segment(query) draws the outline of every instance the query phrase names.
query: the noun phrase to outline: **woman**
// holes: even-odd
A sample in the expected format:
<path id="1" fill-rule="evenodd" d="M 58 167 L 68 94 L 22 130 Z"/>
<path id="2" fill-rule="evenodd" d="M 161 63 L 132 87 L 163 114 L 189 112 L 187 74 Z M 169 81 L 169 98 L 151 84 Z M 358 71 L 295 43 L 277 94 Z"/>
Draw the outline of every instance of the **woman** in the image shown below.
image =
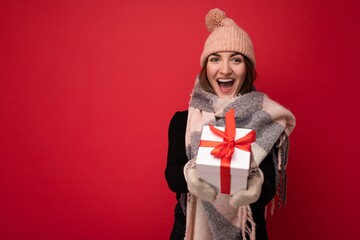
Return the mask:
<path id="1" fill-rule="evenodd" d="M 285 168 L 287 160 L 288 137 L 295 125 L 295 119 L 291 112 L 269 98 L 263 93 L 255 91 L 253 83 L 256 77 L 254 53 L 252 43 L 247 33 L 242 29 L 231 19 L 226 17 L 225 13 L 218 9 L 212 9 L 206 16 L 206 28 L 211 32 L 205 43 L 200 62 L 202 69 L 197 79 L 192 93 L 188 111 L 178 112 L 172 118 L 169 128 L 169 144 L 167 166 L 165 174 L 170 189 L 175 192 L 178 202 L 175 208 L 175 220 L 170 239 L 194 239 L 198 240 L 219 239 L 267 239 L 267 234 L 265 218 L 265 207 L 277 193 L 281 204 L 285 201 Z M 251 163 L 247 189 L 239 191 L 231 195 L 219 193 L 209 184 L 199 178 L 195 163 L 202 127 L 209 124 L 217 126 L 225 126 L 225 114 L 231 109 L 235 109 L 235 117 L 236 127 L 256 130 L 257 140 L 252 144 L 251 157 Z"/>

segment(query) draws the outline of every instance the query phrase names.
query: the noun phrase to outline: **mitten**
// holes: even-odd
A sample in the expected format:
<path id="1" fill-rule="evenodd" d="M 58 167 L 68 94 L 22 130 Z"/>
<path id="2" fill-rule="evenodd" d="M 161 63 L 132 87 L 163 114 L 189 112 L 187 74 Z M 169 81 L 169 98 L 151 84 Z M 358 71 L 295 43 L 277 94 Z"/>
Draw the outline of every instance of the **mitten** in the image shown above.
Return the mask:
<path id="1" fill-rule="evenodd" d="M 264 179 L 264 177 L 262 171 L 257 167 L 253 167 L 255 168 L 251 168 L 250 173 L 248 179 L 248 185 L 247 189 L 244 189 L 239 191 L 232 195 L 229 201 L 229 203 L 232 207 L 237 208 L 243 206 L 248 205 L 255 202 L 259 199 L 261 192 L 262 186 Z"/>
<path id="2" fill-rule="evenodd" d="M 215 200 L 216 194 L 216 190 L 206 182 L 204 180 L 200 179 L 199 178 L 194 158 L 193 160 L 188 161 L 184 168 L 184 173 L 187 184 L 188 190 L 199 199 L 211 202 Z"/>

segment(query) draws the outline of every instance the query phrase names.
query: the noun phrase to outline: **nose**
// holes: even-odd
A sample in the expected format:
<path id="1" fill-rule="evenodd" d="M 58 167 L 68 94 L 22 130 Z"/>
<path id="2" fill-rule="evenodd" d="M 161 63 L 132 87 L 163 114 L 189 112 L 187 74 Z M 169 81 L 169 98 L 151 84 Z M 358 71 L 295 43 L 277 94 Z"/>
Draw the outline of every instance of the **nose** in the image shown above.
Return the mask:
<path id="1" fill-rule="evenodd" d="M 227 61 L 223 61 L 220 68 L 220 73 L 226 75 L 230 74 L 232 70 L 231 69 L 230 63 Z"/>

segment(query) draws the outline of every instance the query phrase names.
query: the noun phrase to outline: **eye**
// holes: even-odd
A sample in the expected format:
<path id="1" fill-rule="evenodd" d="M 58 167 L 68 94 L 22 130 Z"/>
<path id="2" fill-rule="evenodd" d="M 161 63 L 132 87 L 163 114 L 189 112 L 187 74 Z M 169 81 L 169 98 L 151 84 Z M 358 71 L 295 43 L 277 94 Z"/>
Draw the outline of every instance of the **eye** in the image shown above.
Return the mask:
<path id="1" fill-rule="evenodd" d="M 220 58 L 218 57 L 214 57 L 216 56 L 212 57 L 209 58 L 209 62 L 211 62 L 216 63 L 220 61 Z"/>
<path id="2" fill-rule="evenodd" d="M 243 59 L 239 57 L 235 57 L 231 59 L 231 62 L 234 63 L 238 64 L 239 63 L 243 62 Z"/>

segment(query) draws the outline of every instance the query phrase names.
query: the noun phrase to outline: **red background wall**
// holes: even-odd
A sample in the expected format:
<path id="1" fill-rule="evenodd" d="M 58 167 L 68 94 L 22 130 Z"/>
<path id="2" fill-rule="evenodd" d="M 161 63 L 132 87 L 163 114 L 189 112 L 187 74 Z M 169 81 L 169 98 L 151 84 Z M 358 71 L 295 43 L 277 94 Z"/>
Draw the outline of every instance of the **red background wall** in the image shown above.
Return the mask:
<path id="1" fill-rule="evenodd" d="M 174 194 L 168 189 L 164 176 L 167 147 L 167 126 L 174 111 L 186 109 L 195 77 L 199 70 L 199 59 L 203 44 L 208 34 L 204 25 L 205 14 L 213 7 L 221 8 L 251 35 L 255 48 L 258 74 L 257 87 L 290 109 L 297 116 L 297 127 L 291 137 L 287 207 L 268 219 L 270 239 L 355 239 L 356 219 L 360 215 L 357 171 L 360 166 L 357 153 L 359 134 L 357 107 L 359 72 L 359 5 L 356 1 L 296 0 L 266 1 L 174 1 L 164 0 L 142 1 L 138 0 L 108 1 L 24 1 L 2 1 L 0 11 L 0 239 L 168 239 L 173 220 Z"/>

